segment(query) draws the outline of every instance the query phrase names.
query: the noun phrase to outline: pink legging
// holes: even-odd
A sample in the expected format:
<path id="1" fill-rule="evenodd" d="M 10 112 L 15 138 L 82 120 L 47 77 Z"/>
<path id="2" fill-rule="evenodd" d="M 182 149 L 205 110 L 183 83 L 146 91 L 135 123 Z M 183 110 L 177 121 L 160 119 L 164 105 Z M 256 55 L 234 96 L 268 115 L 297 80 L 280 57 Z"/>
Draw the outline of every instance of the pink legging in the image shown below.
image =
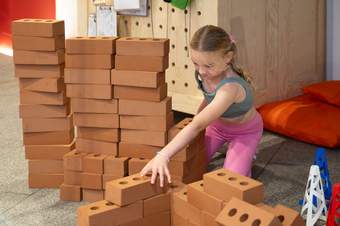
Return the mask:
<path id="1" fill-rule="evenodd" d="M 263 131 L 263 122 L 260 114 L 256 113 L 255 117 L 249 121 L 243 124 L 237 124 L 227 125 L 220 120 L 217 120 L 210 125 L 206 128 L 205 139 L 206 156 L 209 163 L 216 151 L 218 151 L 225 143 L 229 143 L 228 149 L 224 163 L 224 168 L 243 175 L 251 177 L 251 168 L 253 159 L 256 153 L 256 148 L 261 138 Z"/>

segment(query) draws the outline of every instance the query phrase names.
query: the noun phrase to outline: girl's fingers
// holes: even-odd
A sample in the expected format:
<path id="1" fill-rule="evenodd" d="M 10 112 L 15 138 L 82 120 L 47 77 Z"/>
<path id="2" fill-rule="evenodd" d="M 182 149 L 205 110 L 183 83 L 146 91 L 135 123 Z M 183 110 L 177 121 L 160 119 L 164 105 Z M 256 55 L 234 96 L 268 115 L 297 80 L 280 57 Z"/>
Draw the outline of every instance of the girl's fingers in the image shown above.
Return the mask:
<path id="1" fill-rule="evenodd" d="M 167 177 L 168 181 L 168 183 L 171 183 L 171 178 L 170 173 L 168 167 L 165 167 L 165 173 Z"/>
<path id="2" fill-rule="evenodd" d="M 162 166 L 158 171 L 160 179 L 160 187 L 163 187 L 164 183 L 164 174 Z"/>
<path id="3" fill-rule="evenodd" d="M 140 176 L 145 176 L 150 170 L 150 162 L 142 169 L 140 174 L 142 175 Z"/>
<path id="4" fill-rule="evenodd" d="M 153 167 L 152 169 L 151 184 L 154 184 L 157 176 L 157 168 Z"/>

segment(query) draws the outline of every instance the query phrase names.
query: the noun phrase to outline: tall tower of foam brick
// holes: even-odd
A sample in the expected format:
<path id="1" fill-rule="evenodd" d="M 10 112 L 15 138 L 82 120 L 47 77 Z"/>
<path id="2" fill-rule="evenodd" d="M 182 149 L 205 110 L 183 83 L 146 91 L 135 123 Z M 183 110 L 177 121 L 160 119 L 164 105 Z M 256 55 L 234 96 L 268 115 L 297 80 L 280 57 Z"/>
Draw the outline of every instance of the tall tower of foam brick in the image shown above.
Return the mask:
<path id="1" fill-rule="evenodd" d="M 74 132 L 73 128 L 69 102 L 65 95 L 64 74 L 64 55 L 65 51 L 64 22 L 59 20 L 29 19 L 21 19 L 13 22 L 12 26 L 15 72 L 15 76 L 19 78 L 20 90 L 20 99 L 19 114 L 22 119 L 23 137 L 23 141 L 25 148 L 25 155 L 28 160 L 28 169 L 29 187 L 34 188 L 57 188 L 63 181 L 63 155 L 73 149 Z"/>

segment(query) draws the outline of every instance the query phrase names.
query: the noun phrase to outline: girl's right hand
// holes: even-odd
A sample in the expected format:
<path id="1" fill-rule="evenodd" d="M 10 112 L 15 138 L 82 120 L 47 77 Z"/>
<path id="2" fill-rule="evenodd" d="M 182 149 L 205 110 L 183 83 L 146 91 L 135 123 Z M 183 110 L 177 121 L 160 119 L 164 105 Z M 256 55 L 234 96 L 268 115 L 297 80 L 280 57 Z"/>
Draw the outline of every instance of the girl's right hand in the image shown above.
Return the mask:
<path id="1" fill-rule="evenodd" d="M 143 176 L 149 173 L 150 172 L 152 172 L 151 180 L 151 184 L 154 184 L 156 180 L 158 174 L 160 178 L 160 186 L 163 187 L 164 185 L 164 175 L 167 177 L 168 183 L 171 183 L 171 179 L 170 174 L 168 167 L 169 158 L 166 157 L 166 156 L 159 152 L 153 159 L 149 161 L 145 167 L 141 170 L 141 176 Z"/>

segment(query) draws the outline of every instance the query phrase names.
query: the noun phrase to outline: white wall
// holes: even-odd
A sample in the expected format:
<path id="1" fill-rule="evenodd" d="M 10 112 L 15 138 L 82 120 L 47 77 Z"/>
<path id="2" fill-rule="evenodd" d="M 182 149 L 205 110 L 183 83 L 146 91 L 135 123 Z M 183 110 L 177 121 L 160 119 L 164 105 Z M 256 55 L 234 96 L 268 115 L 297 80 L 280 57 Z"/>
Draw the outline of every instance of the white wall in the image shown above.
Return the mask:
<path id="1" fill-rule="evenodd" d="M 87 1 L 85 0 L 56 0 L 56 19 L 60 19 L 65 21 L 65 36 L 67 37 L 76 36 L 87 35 Z"/>
<path id="2" fill-rule="evenodd" d="M 340 22 L 340 0 L 327 0 L 327 62 L 326 64 L 327 80 L 340 80 Z"/>

